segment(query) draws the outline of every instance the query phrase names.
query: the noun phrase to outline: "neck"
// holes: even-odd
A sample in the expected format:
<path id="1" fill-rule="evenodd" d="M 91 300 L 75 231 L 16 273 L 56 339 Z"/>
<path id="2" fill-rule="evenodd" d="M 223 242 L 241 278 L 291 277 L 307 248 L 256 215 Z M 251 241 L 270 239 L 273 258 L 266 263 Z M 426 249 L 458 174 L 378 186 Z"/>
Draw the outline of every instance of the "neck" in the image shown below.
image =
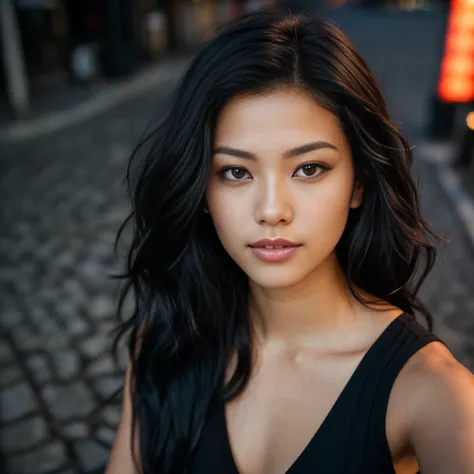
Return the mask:
<path id="1" fill-rule="evenodd" d="M 361 309 L 360 305 L 349 291 L 347 282 L 334 254 L 332 255 L 304 280 L 291 287 L 272 289 L 260 287 L 250 283 L 249 314 L 251 323 L 258 339 L 267 341 L 296 342 L 331 333 L 355 322 Z"/>

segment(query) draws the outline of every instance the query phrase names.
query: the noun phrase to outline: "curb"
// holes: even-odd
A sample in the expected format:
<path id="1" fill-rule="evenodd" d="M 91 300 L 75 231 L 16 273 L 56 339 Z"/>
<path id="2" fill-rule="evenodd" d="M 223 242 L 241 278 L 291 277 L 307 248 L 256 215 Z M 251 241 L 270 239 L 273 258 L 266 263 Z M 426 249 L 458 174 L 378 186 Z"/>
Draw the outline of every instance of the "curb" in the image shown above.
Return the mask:
<path id="1" fill-rule="evenodd" d="M 183 73 L 190 61 L 190 57 L 183 58 L 168 58 L 163 60 L 158 64 L 140 72 L 129 80 L 119 84 L 104 87 L 99 94 L 86 101 L 67 109 L 60 110 L 34 119 L 11 123 L 0 128 L 0 142 L 8 143 L 40 137 L 78 123 L 95 116 L 116 105 L 143 92 L 150 90 L 158 86 L 172 82 Z"/>
<path id="2" fill-rule="evenodd" d="M 454 143 L 426 143 L 417 147 L 418 153 L 418 158 L 427 163 L 431 164 L 434 168 L 436 176 L 446 195 L 455 209 L 458 217 L 464 226 L 467 237 L 474 249 L 474 199 L 464 188 L 458 171 L 452 167 L 455 148 Z"/>

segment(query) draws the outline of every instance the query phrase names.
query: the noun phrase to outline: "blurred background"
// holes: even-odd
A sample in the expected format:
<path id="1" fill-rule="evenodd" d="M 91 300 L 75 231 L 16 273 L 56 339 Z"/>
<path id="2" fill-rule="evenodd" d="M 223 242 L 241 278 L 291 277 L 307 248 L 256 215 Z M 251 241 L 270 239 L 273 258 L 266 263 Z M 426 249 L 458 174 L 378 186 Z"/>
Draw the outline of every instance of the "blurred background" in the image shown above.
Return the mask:
<path id="1" fill-rule="evenodd" d="M 261 8 L 270 2 L 249 0 L 4 0 L 0 1 L 1 66 L 0 93 L 0 473 L 4 474 L 82 474 L 103 472 L 120 414 L 118 403 L 102 404 L 120 386 L 126 359 L 123 349 L 117 362 L 111 356 L 111 330 L 115 324 L 116 283 L 107 276 L 118 267 L 112 251 L 115 235 L 128 210 L 123 178 L 128 157 L 150 119 L 160 116 L 174 84 L 200 45 L 212 36 L 217 28 L 241 12 Z M 421 0 L 286 0 L 285 5 L 292 10 L 319 14 L 337 23 L 358 48 L 379 78 L 392 114 L 415 148 L 414 173 L 420 185 L 424 215 L 435 230 L 452 240 L 441 246 L 438 263 L 420 292 L 435 317 L 435 330 L 461 362 L 474 371 L 474 174 L 473 145 L 474 116 L 471 110 L 474 93 L 474 3 L 470 0 L 448 2 Z"/>

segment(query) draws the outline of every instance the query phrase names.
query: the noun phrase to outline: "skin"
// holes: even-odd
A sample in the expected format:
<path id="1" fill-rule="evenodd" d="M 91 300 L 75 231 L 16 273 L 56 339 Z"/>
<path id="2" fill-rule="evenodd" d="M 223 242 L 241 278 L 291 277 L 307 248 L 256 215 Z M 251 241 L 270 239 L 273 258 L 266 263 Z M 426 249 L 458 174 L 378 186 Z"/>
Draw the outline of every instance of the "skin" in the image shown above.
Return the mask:
<path id="1" fill-rule="evenodd" d="M 346 226 L 348 215 L 363 202 L 363 190 L 355 181 L 350 147 L 337 119 L 301 90 L 281 89 L 257 96 L 234 98 L 221 112 L 216 127 L 212 170 L 207 191 L 207 207 L 223 246 L 248 276 L 250 284 L 249 315 L 254 331 L 253 373 L 245 391 L 226 407 L 226 424 L 235 463 L 242 474 L 284 474 L 296 460 L 319 428 L 366 352 L 388 325 L 402 311 L 389 305 L 363 306 L 351 296 L 335 255 L 335 248 Z M 441 343 L 431 343 L 415 354 L 402 369 L 392 389 L 386 416 L 386 432 L 396 474 L 415 474 L 420 466 L 423 474 L 474 474 L 474 378 Z M 130 474 L 134 472 L 130 447 L 131 410 L 128 390 L 130 375 L 128 370 L 122 417 L 106 474 Z M 277 263 L 261 262 L 248 246 L 259 239 L 281 237 L 299 244 L 298 250 L 287 260 Z M 231 375 L 236 360 L 231 360 L 227 376 Z"/>

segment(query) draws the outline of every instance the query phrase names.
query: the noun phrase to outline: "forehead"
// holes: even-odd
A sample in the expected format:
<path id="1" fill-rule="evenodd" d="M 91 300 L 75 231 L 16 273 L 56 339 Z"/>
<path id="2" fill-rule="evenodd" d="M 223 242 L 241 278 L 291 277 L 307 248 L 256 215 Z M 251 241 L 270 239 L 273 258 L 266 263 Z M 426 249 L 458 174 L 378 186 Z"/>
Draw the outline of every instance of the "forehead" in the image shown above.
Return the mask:
<path id="1" fill-rule="evenodd" d="M 228 102 L 221 112 L 216 123 L 215 136 L 215 145 L 237 145 L 241 148 L 256 151 L 263 146 L 288 147 L 297 146 L 310 141 L 323 140 L 330 142 L 340 149 L 347 148 L 347 142 L 338 118 L 333 114 L 319 105 L 313 97 L 303 91 L 292 89 L 283 89 L 259 95 L 237 97 Z"/>

